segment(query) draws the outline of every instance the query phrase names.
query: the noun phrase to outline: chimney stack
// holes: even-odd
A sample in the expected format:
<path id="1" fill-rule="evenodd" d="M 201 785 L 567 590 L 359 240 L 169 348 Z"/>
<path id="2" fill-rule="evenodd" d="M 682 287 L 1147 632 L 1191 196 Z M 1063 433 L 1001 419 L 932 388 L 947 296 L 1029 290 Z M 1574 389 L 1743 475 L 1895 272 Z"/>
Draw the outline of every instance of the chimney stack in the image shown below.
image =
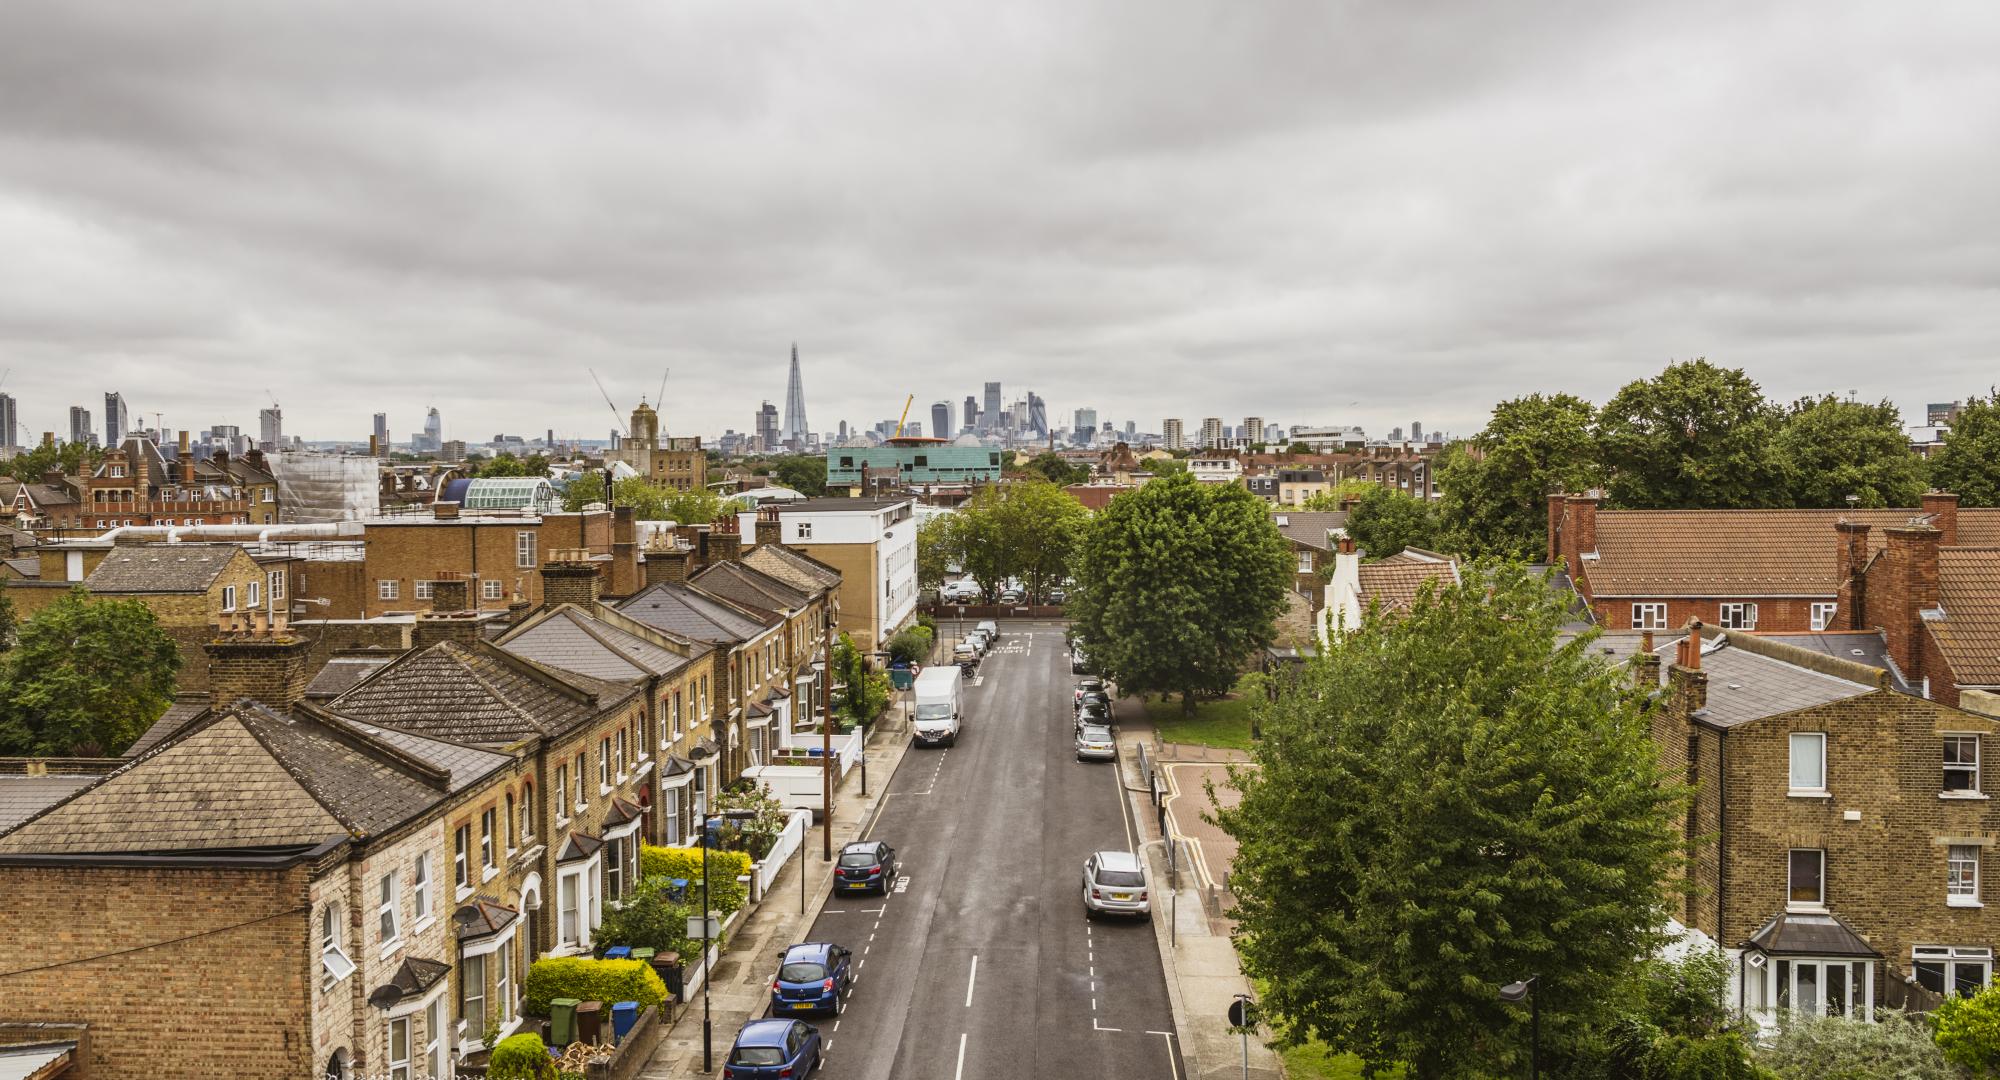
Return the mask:
<path id="1" fill-rule="evenodd" d="M 1564 555 L 1573 553 L 1578 557 L 1597 550 L 1596 524 L 1598 510 L 1602 500 L 1601 492 L 1593 491 L 1582 494 L 1566 496 Z M 1568 568 L 1572 574 L 1579 570 L 1578 562 L 1573 562 Z"/>
<path id="2" fill-rule="evenodd" d="M 1356 553 L 1356 545 L 1354 540 L 1351 536 L 1343 534 L 1336 539 L 1336 550 L 1339 555 L 1352 556 Z"/>
<path id="3" fill-rule="evenodd" d="M 475 641 L 480 637 L 480 621 L 471 604 L 472 583 L 462 572 L 441 570 L 431 584 L 431 610 L 417 615 L 412 634 L 412 647 L 421 650 L 446 640 Z"/>
<path id="4" fill-rule="evenodd" d="M 602 584 L 598 566 L 587 549 L 557 549 L 541 567 L 543 587 L 543 606 L 550 608 L 566 603 L 588 608 L 594 605 L 601 592 Z"/>
<path id="5" fill-rule="evenodd" d="M 730 527 L 725 531 L 721 522 L 714 527 L 701 535 L 701 564 L 704 568 L 723 562 L 735 561 L 741 557 L 741 538 L 735 530 L 733 520 L 727 523 Z"/>
<path id="6" fill-rule="evenodd" d="M 219 616 L 217 632 L 203 647 L 209 662 L 209 689 L 217 705 L 224 705 L 246 697 L 282 713 L 301 701 L 308 682 L 308 641 L 290 632 L 282 616 L 273 616 L 267 623 L 260 608 L 247 628 L 240 613 L 225 613 Z"/>
<path id="7" fill-rule="evenodd" d="M 1836 624 L 1827 629 L 1866 630 L 1869 626 L 1867 620 L 1866 590 L 1870 524 L 1842 519 L 1835 524 L 1838 538 L 1836 580 L 1837 588 Z"/>
<path id="8" fill-rule="evenodd" d="M 1880 566 L 1887 570 L 1885 587 L 1874 591 L 1874 614 L 1880 618 L 1888 653 L 1907 683 L 1918 685 L 1930 674 L 1924 669 L 1923 614 L 1939 605 L 1938 554 L 1942 532 L 1931 525 L 1917 524 L 1887 528 L 1887 546 Z"/>
<path id="9" fill-rule="evenodd" d="M 781 544 L 782 521 L 775 507 L 758 511 L 755 527 L 755 541 L 756 545 Z"/>
<path id="10" fill-rule="evenodd" d="M 639 590 L 642 578 L 636 531 L 636 511 L 632 506 L 620 505 L 612 509 L 612 561 L 609 570 L 609 594 L 618 597 L 630 596 Z"/>
<path id="11" fill-rule="evenodd" d="M 177 458 L 181 485 L 185 488 L 192 488 L 195 482 L 194 473 L 194 463 L 191 451 L 188 432 L 184 429 L 178 433 L 177 448 Z"/>
<path id="12" fill-rule="evenodd" d="M 1649 630 L 1642 632 L 1639 652 L 1633 659 L 1635 681 L 1638 686 L 1649 691 L 1658 688 L 1661 668 L 1661 659 L 1655 651 L 1655 644 L 1653 632 Z"/>
<path id="13" fill-rule="evenodd" d="M 1689 623 L 1687 636 L 1679 643 L 1677 661 L 1668 672 L 1677 709 L 1683 717 L 1705 708 L 1708 676 L 1701 668 L 1702 638 L 1702 624 L 1698 619 Z"/>
<path id="14" fill-rule="evenodd" d="M 1930 523 L 1940 531 L 1940 546 L 1950 547 L 1958 545 L 1957 516 L 1960 496 L 1954 493 L 1942 491 L 1929 491 L 1921 496 L 1921 507 L 1923 514 L 1930 518 Z"/>
<path id="15" fill-rule="evenodd" d="M 645 553 L 643 565 L 646 586 L 664 583 L 683 583 L 688 579 L 689 564 L 693 554 L 690 550 L 675 545 L 653 547 Z"/>

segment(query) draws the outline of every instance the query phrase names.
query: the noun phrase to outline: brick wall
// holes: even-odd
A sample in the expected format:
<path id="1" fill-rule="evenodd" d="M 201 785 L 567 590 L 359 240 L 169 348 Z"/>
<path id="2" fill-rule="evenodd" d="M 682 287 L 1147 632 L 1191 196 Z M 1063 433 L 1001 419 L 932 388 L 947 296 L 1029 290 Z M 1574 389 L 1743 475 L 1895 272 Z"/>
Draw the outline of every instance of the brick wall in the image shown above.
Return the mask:
<path id="1" fill-rule="evenodd" d="M 0 865 L 0 971 L 0 990 L 8 1019 L 90 1023 L 89 1068 L 92 1080 L 147 1080 L 168 1076 L 297 1077 L 315 1075 L 306 1027 L 309 922 L 305 868 L 255 870 L 45 867 Z"/>
<path id="2" fill-rule="evenodd" d="M 1600 598 L 1589 601 L 1589 605 L 1599 625 L 1608 630 L 1641 629 L 1634 626 L 1632 618 L 1634 603 L 1663 603 L 1667 605 L 1666 629 L 1679 629 L 1695 618 L 1710 626 L 1720 625 L 1722 604 L 1747 601 L 1757 605 L 1756 633 L 1805 633 L 1811 630 L 1811 612 L 1813 603 L 1834 602 L 1837 596 L 1830 594 L 1821 597 L 1791 598 L 1719 597 Z M 1840 616 L 1837 612 L 1835 620 L 1826 629 L 1838 629 Z"/>
<path id="3" fill-rule="evenodd" d="M 1917 684 L 1930 673 L 1924 665 L 1923 641 L 1929 636 L 1923 625 L 1922 612 L 1937 607 L 1939 597 L 1937 552 L 1942 532 L 1928 525 L 1889 527 L 1883 558 L 1869 573 L 1870 617 L 1882 630 L 1888 655 L 1893 659 L 1908 683 Z"/>
<path id="4" fill-rule="evenodd" d="M 366 557 L 362 575 L 361 611 L 354 617 L 367 617 L 390 612 L 412 612 L 429 607 L 429 601 L 415 598 L 415 581 L 435 579 L 441 570 L 480 576 L 482 586 L 474 590 L 473 603 L 478 610 L 505 610 L 516 587 L 533 606 L 543 603 L 540 565 L 556 549 L 581 548 L 600 555 L 612 552 L 612 515 L 609 511 L 578 514 L 556 514 L 518 521 L 491 519 L 442 522 L 416 518 L 408 522 L 369 522 L 365 529 Z M 527 566 L 520 565 L 518 536 L 523 532 L 534 535 L 533 558 Z M 396 599 L 381 598 L 379 583 L 386 580 L 397 582 Z M 483 587 L 489 580 L 501 583 L 501 597 L 490 598 Z"/>

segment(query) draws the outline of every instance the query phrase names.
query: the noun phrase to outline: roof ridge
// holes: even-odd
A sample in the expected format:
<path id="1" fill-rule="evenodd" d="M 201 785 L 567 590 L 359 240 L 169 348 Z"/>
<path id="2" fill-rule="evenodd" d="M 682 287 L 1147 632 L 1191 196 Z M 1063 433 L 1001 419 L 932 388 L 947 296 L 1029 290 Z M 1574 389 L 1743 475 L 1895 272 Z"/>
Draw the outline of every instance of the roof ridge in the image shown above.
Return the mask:
<path id="1" fill-rule="evenodd" d="M 309 712 L 302 717 L 294 714 L 279 714 L 250 699 L 239 699 L 228 707 L 227 714 L 236 718 L 238 722 L 294 780 L 311 799 L 357 838 L 370 835 L 367 826 L 330 801 L 307 776 L 303 766 L 294 762 L 261 728 L 261 724 L 297 724 L 301 719 L 310 720 L 341 746 L 400 772 L 418 774 L 407 777 L 441 793 L 448 791 L 450 773 L 422 763 L 394 748 L 370 739 L 358 731 L 342 729 Z M 252 722 L 243 714 L 246 703 L 254 714 L 261 714 L 256 722 Z"/>
<path id="2" fill-rule="evenodd" d="M 400 748 L 377 739 L 367 732 L 367 728 L 394 730 L 402 734 L 437 742 L 442 740 L 412 732 L 404 732 L 390 725 L 367 723 L 325 710 L 312 703 L 301 701 L 293 710 L 294 719 L 300 711 L 326 728 L 338 738 L 360 752 L 389 759 L 384 763 L 419 774 L 413 777 L 441 791 L 448 790 L 451 777 L 450 770 L 415 757 Z"/>
<path id="3" fill-rule="evenodd" d="M 645 640 L 648 634 L 657 635 L 690 650 L 689 654 L 681 656 L 685 660 L 692 660 L 692 654 L 697 651 L 712 650 L 713 646 L 709 643 L 688 637 L 667 629 L 653 626 L 633 618 L 617 608 L 607 605 L 600 604 L 593 618 L 599 618 L 607 625 Z M 659 646 L 672 651 L 671 646 Z"/>
<path id="4" fill-rule="evenodd" d="M 267 734 L 248 721 L 239 709 L 244 699 L 240 699 L 218 713 L 233 720 L 262 747 L 271 760 L 278 765 L 311 800 L 352 835 L 357 837 L 363 834 L 363 828 L 348 815 L 332 806 L 306 779 L 299 768 L 273 745 Z"/>

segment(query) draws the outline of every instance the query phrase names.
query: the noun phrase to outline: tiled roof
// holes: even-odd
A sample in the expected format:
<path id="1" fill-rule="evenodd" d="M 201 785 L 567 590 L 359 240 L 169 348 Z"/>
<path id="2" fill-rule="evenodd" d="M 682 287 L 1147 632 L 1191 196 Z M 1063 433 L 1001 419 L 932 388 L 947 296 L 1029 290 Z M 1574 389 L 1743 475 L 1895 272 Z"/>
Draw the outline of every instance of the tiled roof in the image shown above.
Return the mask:
<path id="1" fill-rule="evenodd" d="M 374 723 L 429 737 L 476 744 L 505 744 L 527 737 L 559 734 L 584 723 L 631 695 L 632 689 L 576 674 L 562 675 L 482 642 L 446 641 L 403 657 L 327 704 L 328 710 L 362 723 Z"/>
<path id="2" fill-rule="evenodd" d="M 40 578 L 40 560 L 38 556 L 30 555 L 10 558 L 3 561 L 14 573 L 23 578 L 36 579 Z"/>
<path id="3" fill-rule="evenodd" d="M 1881 954 L 1837 917 L 1830 914 L 1782 913 L 1770 920 L 1741 945 L 1755 947 L 1768 954 L 1781 955 L 1841 956 L 1880 958 Z"/>
<path id="4" fill-rule="evenodd" d="M 484 898 L 475 898 L 456 909 L 453 916 L 455 935 L 459 940 L 470 940 L 489 937 L 500 932 L 515 921 L 520 913 L 516 910 Z"/>
<path id="5" fill-rule="evenodd" d="M 136 758 L 206 714 L 211 706 L 210 694 L 204 693 L 184 692 L 178 694 L 164 714 L 124 752 L 125 757 Z"/>
<path id="6" fill-rule="evenodd" d="M 1383 560 L 1360 563 L 1357 569 L 1360 603 L 1365 606 L 1379 600 L 1385 610 L 1406 610 L 1414 603 L 1424 583 L 1435 580 L 1442 588 L 1457 581 L 1456 565 L 1448 560 L 1441 561 L 1407 556 L 1405 552 Z"/>
<path id="7" fill-rule="evenodd" d="M 1707 703 L 1700 716 L 1711 724 L 1727 727 L 1876 692 L 1877 688 L 1808 669 L 1801 666 L 1711 640 L 1705 646 L 1700 665 L 1707 674 Z M 1663 671 L 1672 659 L 1670 654 L 1663 653 Z"/>
<path id="8" fill-rule="evenodd" d="M 562 670 L 618 683 L 681 671 L 692 660 L 590 615 L 575 607 L 564 604 L 503 637 L 497 644 L 508 652 Z"/>
<path id="9" fill-rule="evenodd" d="M 1331 550 L 1333 545 L 1330 534 L 1334 529 L 1344 529 L 1349 515 L 1345 512 L 1305 511 L 1279 510 L 1274 516 L 1280 532 L 1292 541 L 1321 550 Z"/>
<path id="10" fill-rule="evenodd" d="M 779 544 L 759 544 L 743 555 L 740 561 L 745 565 L 786 582 L 810 594 L 821 590 L 838 588 L 843 577 L 838 570 L 812 557 Z"/>
<path id="11" fill-rule="evenodd" d="M 1938 565 L 1941 618 L 1926 619 L 1925 625 L 1929 628 L 1958 685 L 2000 686 L 2000 547 L 1960 548 L 1939 548 Z"/>
<path id="12" fill-rule="evenodd" d="M 616 610 L 635 620 L 701 641 L 731 645 L 752 639 L 765 632 L 766 627 L 734 607 L 685 585 L 663 583 L 654 585 L 618 604 Z"/>
<path id="13" fill-rule="evenodd" d="M 315 675 L 304 691 L 304 697 L 309 700 L 329 700 L 347 691 L 394 660 L 398 654 L 386 651 L 365 655 L 354 654 L 336 655 Z"/>
<path id="14" fill-rule="evenodd" d="M 1871 552 L 1886 547 L 1886 528 L 1903 525 L 1923 514 L 1919 509 L 1878 510 L 1723 510 L 1599 511 L 1596 517 L 1597 559 L 1585 559 L 1582 568 L 1594 597 L 1833 596 L 1836 592 L 1838 536 L 1833 525 L 1843 519 L 1872 525 L 1869 541 Z M 2000 509 L 1960 508 L 1957 512 L 1957 542 L 1963 546 L 2000 546 Z"/>
<path id="15" fill-rule="evenodd" d="M 250 702 L 238 702 L 171 739 L 0 838 L 0 854 L 124 854 L 223 851 L 251 848 L 307 848 L 331 840 L 381 834 L 424 812 L 445 796 L 445 783 L 435 770 L 357 732 L 304 713 L 281 715 Z"/>
<path id="16" fill-rule="evenodd" d="M 421 998 L 430 988 L 450 973 L 451 967 L 446 963 L 419 957 L 408 957 L 398 967 L 388 982 L 372 991 L 368 998 L 369 1004 L 380 1009 L 389 1009 L 405 999 Z"/>
<path id="17" fill-rule="evenodd" d="M 505 767 L 512 759 L 507 756 L 460 743 L 442 740 L 379 725 L 359 723 L 351 719 L 328 714 L 329 722 L 339 724 L 399 751 L 424 764 L 449 774 L 448 791 L 455 792 L 480 781 L 497 769 Z"/>
<path id="18" fill-rule="evenodd" d="M 242 549 L 232 544 L 173 543 L 114 547 L 85 579 L 84 586 L 93 594 L 118 593 L 199 593 L 207 590 Z"/>
<path id="19" fill-rule="evenodd" d="M 808 601 L 808 596 L 784 582 L 755 569 L 733 562 L 721 562 L 706 568 L 692 579 L 693 584 L 706 593 L 722 597 L 752 610 L 781 613 L 801 609 Z"/>
<path id="20" fill-rule="evenodd" d="M 59 774 L 38 775 L 0 775 L 0 834 L 99 779 L 99 774 Z"/>

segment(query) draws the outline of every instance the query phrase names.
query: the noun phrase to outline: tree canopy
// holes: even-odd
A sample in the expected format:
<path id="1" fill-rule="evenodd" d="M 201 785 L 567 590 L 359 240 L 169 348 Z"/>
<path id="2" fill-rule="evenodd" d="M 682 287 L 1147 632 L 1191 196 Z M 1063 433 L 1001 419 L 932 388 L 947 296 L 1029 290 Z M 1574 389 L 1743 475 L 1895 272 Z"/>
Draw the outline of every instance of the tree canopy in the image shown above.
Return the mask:
<path id="1" fill-rule="evenodd" d="M 171 702 L 181 658 L 173 640 L 161 629 L 152 611 L 138 600 L 91 599 L 79 586 L 16 627 L 14 647 L 0 655 L 0 753 L 39 756 L 98 756 L 119 754 L 161 716 Z"/>
<path id="2" fill-rule="evenodd" d="M 1420 499 L 1400 490 L 1371 484 L 1351 509 L 1345 530 L 1368 559 L 1379 559 L 1394 555 L 1407 547 L 1434 549 L 1439 546 L 1439 525 L 1437 511 L 1427 500 Z"/>
<path id="3" fill-rule="evenodd" d="M 1966 401 L 1945 437 L 1943 446 L 1930 461 L 1931 480 L 1937 487 L 1960 494 L 1962 506 L 2000 507 L 2000 389 L 1983 398 L 1975 395 Z"/>
<path id="4" fill-rule="evenodd" d="M 537 453 L 522 458 L 509 451 L 502 451 L 479 465 L 472 475 L 479 478 L 542 477 L 547 475 L 550 461 L 545 454 Z"/>
<path id="5" fill-rule="evenodd" d="M 1091 471 L 1088 467 L 1071 463 L 1052 451 L 1044 451 L 1030 460 L 1025 467 L 1026 471 L 1059 486 L 1084 483 L 1089 480 Z"/>
<path id="6" fill-rule="evenodd" d="M 1609 495 L 1619 506 L 1670 509 L 1711 508 L 1750 508 L 1787 505 L 1783 484 L 1769 452 L 1782 416 L 1745 373 L 1700 359 L 1670 364 L 1658 377 L 1629 383 L 1604 405 L 1597 419 L 1596 438 L 1600 460 L 1609 475 Z"/>
<path id="7" fill-rule="evenodd" d="M 10 476 L 23 482 L 39 482 L 47 471 L 58 470 L 67 475 L 77 475 L 96 465 L 102 459 L 102 453 L 83 443 L 63 443 L 54 445 L 39 445 L 26 449 L 0 466 Z"/>
<path id="8" fill-rule="evenodd" d="M 843 687 L 832 695 L 832 708 L 837 729 L 843 731 L 871 723 L 886 708 L 890 698 L 891 683 L 887 673 L 870 670 L 866 659 L 854 645 L 848 634 L 841 633 L 833 646 L 830 673 L 836 687 Z"/>
<path id="9" fill-rule="evenodd" d="M 1272 703 L 1252 701 L 1263 736 L 1253 751 L 1258 768 L 1237 773 L 1241 805 L 1218 811 L 1217 822 L 1241 844 L 1232 872 L 1245 972 L 1267 984 L 1263 1010 L 1282 1044 L 1315 1038 L 1374 1064 L 1406 1063 L 1411 1077 L 1520 1075 L 1527 1048 L 1527 1011 L 1499 1001 L 1496 988 L 1535 973 L 1545 1040 L 1573 1039 L 1654 946 L 1667 912 L 1662 883 L 1678 857 L 1680 792 L 1663 773 L 1631 680 L 1594 653 L 1589 637 L 1558 644 L 1567 613 L 1555 590 L 1519 565 L 1470 567 L 1462 585 L 1429 585 L 1406 614 L 1372 616 L 1305 666 L 1298 682 Z"/>
<path id="10" fill-rule="evenodd" d="M 808 497 L 817 497 L 825 494 L 827 485 L 827 463 L 824 455 L 788 455 L 776 459 L 772 464 L 771 475 L 779 485 L 795 490 Z"/>
<path id="11" fill-rule="evenodd" d="M 1074 552 L 1090 517 L 1076 498 L 1047 480 L 1030 481 L 984 486 L 956 512 L 933 519 L 918 530 L 918 570 L 920 587 L 933 588 L 942 583 L 950 566 L 958 565 L 979 584 L 990 603 L 1010 579 L 1018 578 L 1031 597 L 1040 597 L 1069 574 Z"/>
<path id="12" fill-rule="evenodd" d="M 1245 661 L 1274 639 L 1276 617 L 1283 611 L 1295 562 L 1265 503 L 1239 485 L 1206 485 L 1180 473 L 1159 478 L 1113 499 L 1086 529 L 1076 562 L 1077 589 L 1068 602 L 1076 635 L 1102 670 L 1129 693 L 1180 691 L 1185 709 L 1193 710 L 1197 695 L 1224 693 L 1235 681 Z"/>
<path id="13" fill-rule="evenodd" d="M 740 504 L 705 489 L 681 490 L 655 485 L 641 477 L 628 477 L 614 482 L 613 489 L 616 506 L 632 506 L 640 520 L 669 520 L 684 524 L 707 524 L 729 517 L 742 509 Z M 602 473 L 586 473 L 571 481 L 561 493 L 564 510 L 573 512 L 604 501 Z"/>
<path id="14" fill-rule="evenodd" d="M 1546 494 L 1582 490 L 1602 483 L 1591 430 L 1597 411 L 1589 402 L 1569 394 L 1533 394 L 1496 404 L 1486 427 L 1470 440 L 1445 448 L 1435 464 L 1441 495 L 1438 512 L 1447 529 L 1444 544 L 1459 554 L 1524 559 L 1538 558 L 1546 549 Z"/>
<path id="15" fill-rule="evenodd" d="M 1829 394 L 1816 398 L 1802 398 L 1789 407 L 1772 440 L 1771 453 L 1791 505 L 1802 508 L 1915 507 L 1926 487 L 1926 464 L 1912 446 L 1896 406 L 1888 400 L 1872 403 L 1844 400 Z"/>

